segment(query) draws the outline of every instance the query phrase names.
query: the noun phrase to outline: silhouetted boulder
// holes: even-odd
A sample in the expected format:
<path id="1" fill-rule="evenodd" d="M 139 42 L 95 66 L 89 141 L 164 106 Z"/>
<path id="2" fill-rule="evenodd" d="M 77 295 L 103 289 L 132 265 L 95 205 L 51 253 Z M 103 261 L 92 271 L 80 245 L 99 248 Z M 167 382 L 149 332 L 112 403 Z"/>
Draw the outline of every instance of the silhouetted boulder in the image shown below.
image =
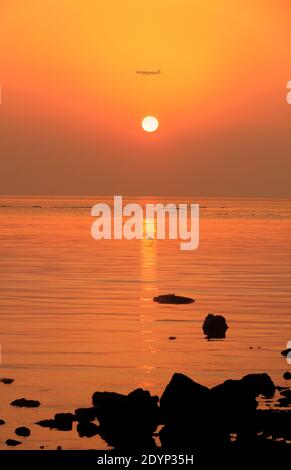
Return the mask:
<path id="1" fill-rule="evenodd" d="M 40 406 L 40 402 L 36 400 L 28 400 L 24 398 L 20 398 L 22 399 L 17 399 L 12 402 L 11 403 L 12 406 L 21 407 L 27 407 L 31 408 L 38 407 Z"/>
<path id="2" fill-rule="evenodd" d="M 272 380 L 268 374 L 264 373 L 259 373 L 257 374 L 249 374 L 245 376 L 241 379 L 241 383 L 247 387 L 250 392 L 256 397 L 262 395 L 267 398 L 273 398 L 276 388 Z"/>
<path id="3" fill-rule="evenodd" d="M 76 421 L 76 417 L 74 414 L 70 413 L 59 413 L 55 414 L 54 419 L 47 419 L 39 421 L 34 424 L 36 424 L 42 427 L 46 427 L 52 429 L 56 429 L 60 431 L 71 431 L 73 422 Z"/>
<path id="4" fill-rule="evenodd" d="M 255 414 L 258 403 L 256 399 L 259 395 L 263 395 L 268 398 L 272 397 L 275 392 L 275 386 L 270 377 L 266 374 L 250 374 L 245 376 L 239 380 L 227 380 L 223 383 L 211 389 L 211 395 L 214 405 L 217 410 L 217 417 L 227 432 L 237 432 L 237 440 L 241 443 L 249 443 L 256 438 L 255 425 Z"/>
<path id="5" fill-rule="evenodd" d="M 286 380 L 291 380 L 291 372 L 287 372 L 289 371 L 285 372 L 283 375 L 283 378 Z"/>
<path id="6" fill-rule="evenodd" d="M 260 395 L 272 397 L 275 391 L 275 387 L 268 374 L 249 374 L 239 380 L 228 380 L 221 384 L 210 389 L 194 381 L 182 374 L 175 374 L 167 386 L 160 400 L 161 423 L 166 425 L 159 432 L 162 447 L 168 448 L 207 449 L 214 449 L 225 448 L 230 445 L 230 433 L 238 433 L 237 441 L 240 445 L 252 442 L 256 439 L 255 415 L 257 406 L 256 398 Z"/>
<path id="7" fill-rule="evenodd" d="M 0 381 L 1 383 L 6 384 L 12 384 L 14 381 L 14 379 L 8 378 L 1 378 Z"/>
<path id="8" fill-rule="evenodd" d="M 54 419 L 43 419 L 45 420 L 41 420 L 35 423 L 36 424 L 42 427 L 48 428 L 50 429 L 54 429 L 56 427 L 56 423 Z"/>
<path id="9" fill-rule="evenodd" d="M 74 414 L 70 413 L 58 413 L 54 415 L 55 427 L 57 430 L 64 431 L 68 431 L 72 430 L 72 425 L 75 420 L 76 422 L 76 417 Z"/>
<path id="10" fill-rule="evenodd" d="M 21 442 L 13 439 L 7 439 L 6 441 L 6 445 L 9 446 L 16 446 L 21 444 Z"/>
<path id="11" fill-rule="evenodd" d="M 4 425 L 5 423 L 5 421 L 1 419 L 0 420 L 0 425 Z"/>
<path id="12" fill-rule="evenodd" d="M 15 429 L 15 434 L 19 436 L 26 437 L 30 436 L 31 432 L 29 428 L 22 426 L 24 427 L 19 427 Z"/>
<path id="13" fill-rule="evenodd" d="M 80 437 L 87 437 L 89 438 L 99 434 L 99 426 L 89 421 L 80 421 L 77 426 L 77 431 Z"/>
<path id="14" fill-rule="evenodd" d="M 184 374 L 175 373 L 169 383 L 166 387 L 160 399 L 161 422 L 167 424 L 189 415 L 189 413 L 197 412 L 197 407 L 204 406 L 208 404 L 209 389 L 206 387 L 195 382 Z"/>
<path id="15" fill-rule="evenodd" d="M 193 303 L 194 301 L 194 299 L 186 297 L 180 296 L 178 296 L 174 294 L 163 294 L 165 295 L 160 295 L 153 298 L 154 301 L 159 303 L 168 304 L 186 304 Z"/>
<path id="16" fill-rule="evenodd" d="M 79 408 L 75 410 L 75 413 L 77 421 L 81 422 L 82 421 L 94 421 L 96 417 L 96 411 L 94 407 L 89 407 L 91 408 Z"/>
<path id="17" fill-rule="evenodd" d="M 150 448 L 155 446 L 152 435 L 159 423 L 159 418 L 158 397 L 149 395 L 150 393 L 141 389 L 137 389 L 127 395 L 107 392 L 95 392 L 92 398 L 92 401 L 96 411 L 96 415 L 100 426 L 99 430 L 101 436 L 108 444 L 117 448 Z"/>
<path id="18" fill-rule="evenodd" d="M 207 337 L 208 339 L 221 338 L 225 338 L 225 335 L 228 328 L 225 318 L 223 316 L 219 315 L 208 314 L 204 321 L 202 328 L 204 333 Z"/>
<path id="19" fill-rule="evenodd" d="M 159 436 L 163 447 L 179 449 L 178 448 L 198 449 L 210 447 L 218 447 L 227 443 L 228 437 L 226 433 L 220 428 L 220 424 L 216 419 L 216 411 L 212 404 L 210 390 L 206 387 L 194 381 L 183 374 L 175 373 L 166 388 L 160 399 L 161 423 L 166 425 L 160 431 Z"/>

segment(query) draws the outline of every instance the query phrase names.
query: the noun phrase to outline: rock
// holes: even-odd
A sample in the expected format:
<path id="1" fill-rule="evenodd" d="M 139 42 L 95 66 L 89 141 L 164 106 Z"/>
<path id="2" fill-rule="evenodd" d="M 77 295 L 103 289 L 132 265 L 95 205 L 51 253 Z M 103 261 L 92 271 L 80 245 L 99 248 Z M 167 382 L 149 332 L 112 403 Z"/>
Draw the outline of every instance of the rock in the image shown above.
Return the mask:
<path id="1" fill-rule="evenodd" d="M 224 432 L 220 432 L 219 425 L 215 418 L 215 411 L 210 400 L 211 396 L 208 388 L 194 381 L 183 374 L 175 373 L 170 382 L 166 387 L 160 399 L 161 423 L 166 425 L 160 430 L 159 435 L 162 446 L 170 449 L 189 448 L 205 448 L 208 446 L 218 446 L 222 445 L 227 437 Z"/>
<path id="2" fill-rule="evenodd" d="M 259 395 L 263 395 L 268 398 L 272 397 L 275 392 L 275 386 L 270 377 L 266 374 L 250 374 L 245 376 L 239 380 L 227 380 L 223 383 L 210 389 L 214 407 L 217 411 L 217 418 L 223 425 L 226 432 L 237 432 L 237 440 L 241 443 L 249 443 L 256 438 L 255 419 L 256 408 L 258 404 L 256 399 Z"/>
<path id="3" fill-rule="evenodd" d="M 5 421 L 1 419 L 0 420 L 0 425 L 4 425 L 5 423 Z"/>
<path id="4" fill-rule="evenodd" d="M 286 380 L 291 380 L 291 372 L 286 372 L 283 374 L 283 378 Z"/>
<path id="5" fill-rule="evenodd" d="M 62 450 L 62 447 L 61 446 L 57 446 L 57 450 L 60 451 Z"/>
<path id="6" fill-rule="evenodd" d="M 221 338 L 225 338 L 226 331 L 228 328 L 225 318 L 223 316 L 219 315 L 208 314 L 204 321 L 202 328 L 204 333 L 207 337 L 208 339 Z"/>
<path id="7" fill-rule="evenodd" d="M 170 335 L 169 340 L 176 340 L 176 337 L 175 336 L 171 336 Z"/>
<path id="8" fill-rule="evenodd" d="M 76 421 L 76 417 L 74 414 L 70 413 L 58 413 L 54 415 L 55 426 L 54 426 L 57 430 L 64 431 L 71 431 L 73 422 Z"/>
<path id="9" fill-rule="evenodd" d="M 230 445 L 230 433 L 237 433 L 238 442 L 250 442 L 256 438 L 255 416 L 257 405 L 256 397 L 262 394 L 267 397 L 273 396 L 275 392 L 275 387 L 268 374 L 249 374 L 239 380 L 228 380 L 217 386 L 209 389 L 182 374 L 175 374 L 167 386 L 160 400 L 161 424 L 166 425 L 160 430 L 159 435 L 162 446 L 169 449 L 188 448 L 194 448 L 199 450 L 220 449 Z"/>
<path id="10" fill-rule="evenodd" d="M 187 377 L 187 376 L 176 372 L 169 383 L 166 387 L 160 399 L 160 404 L 161 418 L 163 425 L 177 420 L 193 411 L 193 409 L 196 410 L 197 406 L 204 406 L 207 402 L 209 394 L 209 389 Z"/>
<path id="11" fill-rule="evenodd" d="M 39 421 L 34 424 L 36 424 L 42 427 L 44 427 L 52 429 L 56 429 L 60 431 L 71 431 L 72 429 L 72 424 L 75 420 L 76 422 L 76 417 L 74 414 L 70 413 L 59 413 L 55 414 L 54 419 L 47 419 Z"/>
<path id="12" fill-rule="evenodd" d="M 75 413 L 77 421 L 81 422 L 82 421 L 94 421 L 96 418 L 96 411 L 94 407 L 90 407 L 92 408 L 80 408 L 75 410 Z"/>
<path id="13" fill-rule="evenodd" d="M 44 449 L 45 447 L 46 446 L 42 445 L 41 444 L 40 449 Z"/>
<path id="14" fill-rule="evenodd" d="M 99 426 L 89 421 L 80 421 L 77 426 L 77 431 L 80 437 L 87 437 L 89 438 L 99 434 Z"/>
<path id="15" fill-rule="evenodd" d="M 19 436 L 26 437 L 30 436 L 31 432 L 29 428 L 25 427 L 19 427 L 15 429 L 15 434 Z"/>
<path id="16" fill-rule="evenodd" d="M 127 395 L 108 392 L 95 392 L 92 398 L 92 401 L 96 411 L 96 416 L 100 425 L 99 431 L 102 438 L 111 446 L 118 448 L 147 448 L 156 447 L 152 435 L 159 423 L 159 418 L 158 397 L 149 395 L 150 393 L 141 389 L 137 389 Z"/>
<path id="17" fill-rule="evenodd" d="M 247 387 L 250 393 L 254 394 L 255 397 L 262 395 L 267 398 L 273 398 L 276 388 L 273 382 L 268 374 L 264 373 L 259 374 L 249 374 L 245 376 L 241 379 L 241 383 Z"/>
<path id="18" fill-rule="evenodd" d="M 284 349 L 286 350 L 281 351 L 281 355 L 285 356 L 286 357 L 290 354 L 291 357 L 291 348 L 287 348 L 289 349 Z"/>
<path id="19" fill-rule="evenodd" d="M 55 426 L 56 424 L 54 419 L 44 419 L 46 420 L 42 420 L 35 423 L 36 424 L 42 427 L 50 428 L 51 429 L 55 428 Z"/>
<path id="20" fill-rule="evenodd" d="M 160 295 L 153 298 L 154 301 L 159 303 L 168 304 L 186 304 L 193 303 L 194 301 L 194 299 L 186 297 L 181 296 L 177 296 L 174 294 L 163 294 L 165 295 Z"/>
<path id="21" fill-rule="evenodd" d="M 11 403 L 12 406 L 23 407 L 28 407 L 30 408 L 35 407 L 39 407 L 40 406 L 40 402 L 36 400 L 28 400 L 24 398 L 20 398 L 22 399 L 17 399 L 12 402 Z"/>
<path id="22" fill-rule="evenodd" d="M 21 444 L 21 442 L 13 439 L 10 439 L 6 440 L 6 445 L 9 446 L 16 446 Z"/>
<path id="23" fill-rule="evenodd" d="M 14 379 L 8 378 L 1 378 L 0 381 L 1 382 L 4 384 L 12 384 L 14 381 Z"/>

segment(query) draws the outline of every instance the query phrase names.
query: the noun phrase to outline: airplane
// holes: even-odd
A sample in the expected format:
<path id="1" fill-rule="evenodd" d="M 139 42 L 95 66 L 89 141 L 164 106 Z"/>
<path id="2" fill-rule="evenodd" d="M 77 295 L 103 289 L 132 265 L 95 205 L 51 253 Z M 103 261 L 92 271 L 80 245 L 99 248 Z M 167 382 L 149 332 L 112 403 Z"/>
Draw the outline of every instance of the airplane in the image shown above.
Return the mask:
<path id="1" fill-rule="evenodd" d="M 136 71 L 136 74 L 149 75 L 159 75 L 161 72 L 160 68 L 159 70 L 155 71 L 148 71 L 140 70 Z"/>

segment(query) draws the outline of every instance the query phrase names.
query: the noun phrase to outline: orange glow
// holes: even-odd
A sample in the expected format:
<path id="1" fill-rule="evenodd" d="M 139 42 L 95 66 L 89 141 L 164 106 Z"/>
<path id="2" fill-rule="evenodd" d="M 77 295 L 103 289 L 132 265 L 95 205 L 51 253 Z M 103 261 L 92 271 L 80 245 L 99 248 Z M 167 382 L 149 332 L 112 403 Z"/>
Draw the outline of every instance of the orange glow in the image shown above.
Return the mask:
<path id="1" fill-rule="evenodd" d="M 285 99 L 285 85 L 291 78 L 290 26 L 291 3 L 285 2 L 239 0 L 235 2 L 214 0 L 203 2 L 184 0 L 149 0 L 145 2 L 108 0 L 104 2 L 68 0 L 44 0 L 40 2 L 16 0 L 12 2 L 1 2 L 0 27 L 0 43 L 2 100 L 0 118 L 4 123 L 0 128 L 0 152 L 8 157 L 1 172 L 1 186 L 6 193 L 13 178 L 16 192 L 95 193 L 95 183 L 90 181 L 91 175 L 104 169 L 103 182 L 109 173 L 120 180 L 126 178 L 133 160 L 154 163 L 158 183 L 149 189 L 150 172 L 144 177 L 144 187 L 137 181 L 140 194 L 169 194 L 169 190 L 185 194 L 184 175 L 193 175 L 188 187 L 195 188 L 199 194 L 243 194 L 243 177 L 230 184 L 238 168 L 254 175 L 253 195 L 265 192 L 267 178 L 275 192 L 283 192 L 282 180 L 288 172 L 285 168 L 280 175 L 278 169 L 291 164 L 286 152 L 290 125 L 290 112 Z M 152 111 L 164 125 L 149 140 L 136 123 Z M 214 165 L 221 171 L 216 188 L 205 172 Z M 36 172 L 24 179 L 20 168 L 16 176 L 13 169 L 23 162 L 23 172 L 31 168 Z M 67 165 L 76 166 L 74 182 L 65 178 Z M 260 165 L 263 158 L 268 160 L 268 169 L 263 181 Z M 137 75 L 136 70 L 160 70 L 158 75 Z M 12 150 L 11 135 L 18 134 L 19 148 Z M 111 194 L 117 189 L 112 181 L 110 188 L 98 188 L 102 193 Z M 278 143 L 276 151 L 265 140 L 266 135 Z M 45 142 L 48 158 L 36 145 Z M 239 160 L 229 166 L 229 152 Z M 168 177 L 161 182 L 167 160 Z M 246 141 L 253 150 L 255 141 L 255 155 L 246 147 Z M 54 182 L 45 189 L 48 177 Z M 177 167 L 184 171 L 178 178 Z M 147 173 L 146 168 L 139 168 L 142 174 Z M 37 174 L 36 161 L 40 168 Z M 126 195 L 129 186 L 125 184 Z"/>

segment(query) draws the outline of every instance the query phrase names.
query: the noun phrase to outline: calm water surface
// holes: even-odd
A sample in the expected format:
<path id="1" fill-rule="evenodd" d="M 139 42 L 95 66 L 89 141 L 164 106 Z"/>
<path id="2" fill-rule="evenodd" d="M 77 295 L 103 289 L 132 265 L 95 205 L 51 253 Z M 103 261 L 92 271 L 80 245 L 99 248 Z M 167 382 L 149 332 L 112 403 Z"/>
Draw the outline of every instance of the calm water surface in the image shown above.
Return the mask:
<path id="1" fill-rule="evenodd" d="M 138 241 L 96 241 L 91 238 L 90 231 L 93 220 L 90 214 L 92 205 L 101 201 L 112 204 L 112 199 L 58 198 L 10 198 L 0 199 L 0 338 L 2 350 L 0 376 L 15 378 L 13 385 L 0 384 L 0 417 L 8 423 L 0 428 L 0 448 L 6 448 L 5 439 L 15 437 L 14 430 L 18 425 L 29 425 L 33 434 L 18 448 L 27 449 L 46 445 L 50 450 L 61 444 L 65 449 L 107 447 L 100 438 L 80 439 L 75 430 L 67 433 L 39 428 L 32 423 L 38 420 L 52 417 L 58 411 L 72 411 L 79 406 L 90 406 L 92 393 L 97 390 L 108 390 L 127 393 L 137 387 L 146 388 L 159 395 L 177 370 L 208 386 L 214 385 L 228 378 L 238 378 L 250 372 L 268 372 L 277 384 L 284 384 L 282 373 L 290 368 L 280 353 L 291 338 L 291 240 L 291 200 L 211 199 L 177 200 L 171 202 L 192 202 L 201 204 L 200 245 L 196 251 L 184 252 L 179 249 L 179 241 L 146 240 Z M 226 340 L 206 341 L 201 328 L 205 316 L 210 312 L 225 315 L 229 326 Z M 175 306 L 155 304 L 151 298 L 160 293 L 173 293 L 195 297 L 195 304 Z M 21 397 L 37 399 L 42 403 L 38 409 L 15 409 L 8 404 L 13 400 Z M 134 202 L 170 202 L 165 200 L 144 198 Z M 176 336 L 176 341 L 169 341 L 169 336 Z"/>

